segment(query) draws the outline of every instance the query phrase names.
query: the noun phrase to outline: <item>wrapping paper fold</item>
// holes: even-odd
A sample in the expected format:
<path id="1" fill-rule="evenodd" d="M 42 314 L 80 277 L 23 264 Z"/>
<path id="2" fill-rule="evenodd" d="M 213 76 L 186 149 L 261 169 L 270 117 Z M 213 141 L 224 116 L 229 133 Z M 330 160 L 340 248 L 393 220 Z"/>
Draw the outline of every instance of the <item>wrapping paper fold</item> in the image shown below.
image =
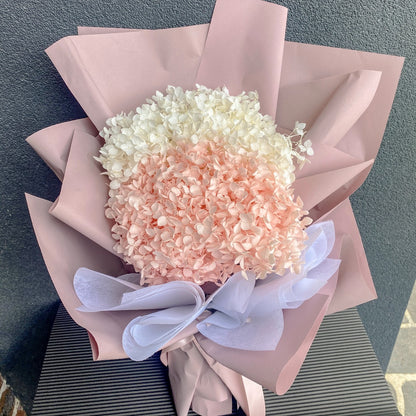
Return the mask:
<path id="1" fill-rule="evenodd" d="M 79 28 L 79 35 L 64 38 L 48 48 L 47 53 L 70 89 L 87 114 L 88 119 L 77 120 L 50 127 L 33 135 L 27 140 L 63 182 L 60 197 L 53 203 L 28 195 L 27 200 L 33 224 L 46 265 L 64 305 L 75 321 L 89 331 L 94 359 L 112 359 L 126 357 L 121 345 L 121 335 L 126 325 L 138 313 L 133 311 L 101 312 L 86 314 L 75 310 L 81 305 L 73 290 L 73 276 L 80 266 L 115 276 L 124 274 L 122 262 L 112 251 L 111 223 L 104 217 L 104 206 L 107 200 L 107 182 L 93 158 L 102 144 L 97 134 L 108 118 L 122 111 L 128 111 L 144 103 L 146 98 L 170 84 L 192 89 L 196 82 L 210 87 L 227 86 L 233 94 L 251 90 L 258 90 L 262 112 L 273 116 L 282 130 L 291 130 L 296 120 L 307 123 L 308 137 L 313 143 L 315 155 L 297 174 L 295 193 L 301 197 L 314 220 L 333 220 L 336 228 L 336 241 L 332 256 L 343 259 L 339 271 L 319 293 L 298 308 L 284 311 L 285 326 L 281 341 L 274 352 L 245 351 L 222 347 L 196 333 L 195 325 L 190 325 L 174 342 L 195 334 L 193 341 L 177 351 L 164 352 L 163 358 L 171 369 L 171 380 L 183 374 L 189 354 L 204 356 L 233 372 L 242 380 L 241 375 L 282 395 L 291 385 L 325 314 L 344 309 L 374 299 L 376 295 L 358 230 L 348 198 L 364 181 L 374 161 L 387 121 L 403 63 L 403 58 L 284 41 L 287 9 L 257 0 L 217 0 L 211 24 L 160 30 L 138 30 Z M 219 414 L 229 403 L 229 394 L 226 389 L 217 394 L 223 404 L 206 405 L 209 398 L 194 403 L 202 414 Z M 245 396 L 228 386 L 248 414 L 253 414 Z M 185 399 L 182 391 L 174 401 L 192 404 L 192 396 Z M 223 372 L 212 370 L 221 377 Z M 186 413 L 178 408 L 178 415 Z"/>
<path id="2" fill-rule="evenodd" d="M 195 337 L 191 336 L 180 341 L 163 350 L 161 356 L 161 361 L 169 367 L 169 376 L 175 401 L 175 405 L 178 415 L 187 415 L 190 407 L 199 414 L 208 415 L 230 414 L 232 410 L 232 399 L 231 394 L 235 397 L 240 406 L 247 415 L 254 416 L 263 416 L 265 406 L 262 386 L 221 364 L 208 355 L 201 347 Z M 187 377 L 182 377 L 185 372 Z"/>

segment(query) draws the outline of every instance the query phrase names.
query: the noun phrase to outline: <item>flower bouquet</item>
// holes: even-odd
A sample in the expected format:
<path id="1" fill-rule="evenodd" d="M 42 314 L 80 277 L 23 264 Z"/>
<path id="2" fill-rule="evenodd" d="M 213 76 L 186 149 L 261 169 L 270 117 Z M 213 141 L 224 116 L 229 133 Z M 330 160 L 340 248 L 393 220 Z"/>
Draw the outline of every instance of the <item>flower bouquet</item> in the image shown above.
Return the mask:
<path id="1" fill-rule="evenodd" d="M 401 58 L 284 41 L 286 8 L 257 0 L 218 0 L 210 25 L 157 30 L 79 28 L 79 35 L 61 39 L 46 51 L 89 118 L 52 126 L 33 135 L 27 140 L 63 182 L 59 198 L 53 203 L 27 195 L 31 218 L 45 262 L 64 306 L 78 324 L 88 329 L 94 360 L 126 358 L 142 361 L 158 351 L 167 366 L 178 415 L 186 415 L 190 407 L 202 415 L 230 414 L 232 395 L 247 415 L 265 414 L 262 386 L 282 395 L 290 387 L 325 315 L 374 299 L 376 295 L 348 196 L 362 184 L 372 165 L 384 131 L 403 62 Z"/>

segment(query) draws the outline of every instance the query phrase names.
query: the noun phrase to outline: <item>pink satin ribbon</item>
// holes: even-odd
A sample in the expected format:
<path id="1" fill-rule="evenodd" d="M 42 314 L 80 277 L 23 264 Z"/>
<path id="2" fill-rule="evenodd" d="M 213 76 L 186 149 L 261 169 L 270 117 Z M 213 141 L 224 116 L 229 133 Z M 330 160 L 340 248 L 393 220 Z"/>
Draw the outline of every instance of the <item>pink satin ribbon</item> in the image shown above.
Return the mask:
<path id="1" fill-rule="evenodd" d="M 182 339 L 162 350 L 161 360 L 169 369 L 169 376 L 176 409 L 178 416 L 187 416 L 189 408 L 202 416 L 216 416 L 232 413 L 232 395 L 236 399 L 238 404 L 243 410 L 247 416 L 265 416 L 265 404 L 262 386 L 224 366 L 206 354 L 193 335 Z"/>

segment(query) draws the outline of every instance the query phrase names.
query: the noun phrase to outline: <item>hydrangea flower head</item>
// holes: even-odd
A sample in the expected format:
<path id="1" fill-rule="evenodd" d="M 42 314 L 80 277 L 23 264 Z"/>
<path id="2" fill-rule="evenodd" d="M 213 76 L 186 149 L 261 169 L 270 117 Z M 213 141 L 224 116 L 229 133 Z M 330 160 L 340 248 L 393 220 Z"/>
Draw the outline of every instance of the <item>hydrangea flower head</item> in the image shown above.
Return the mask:
<path id="1" fill-rule="evenodd" d="M 107 126 L 101 133 L 105 140 L 99 159 L 110 179 L 110 189 L 106 216 L 116 222 L 112 228 L 116 251 L 141 274 L 142 284 L 158 284 L 173 280 L 187 280 L 202 284 L 210 281 L 220 286 L 232 274 L 241 270 L 254 271 L 258 278 L 264 278 L 269 272 L 282 273 L 287 269 L 298 270 L 306 236 L 304 229 L 310 222 L 299 198 L 295 200 L 291 186 L 294 179 L 294 158 L 304 161 L 301 152 L 311 148 L 302 144 L 304 124 L 297 123 L 294 135 L 301 137 L 295 145 L 290 136 L 278 133 L 272 119 L 261 114 L 257 94 L 253 92 L 232 97 L 225 88 L 212 90 L 198 85 L 195 91 L 184 91 L 180 88 L 168 87 L 165 95 L 158 93 L 134 113 L 119 115 L 107 121 Z"/>

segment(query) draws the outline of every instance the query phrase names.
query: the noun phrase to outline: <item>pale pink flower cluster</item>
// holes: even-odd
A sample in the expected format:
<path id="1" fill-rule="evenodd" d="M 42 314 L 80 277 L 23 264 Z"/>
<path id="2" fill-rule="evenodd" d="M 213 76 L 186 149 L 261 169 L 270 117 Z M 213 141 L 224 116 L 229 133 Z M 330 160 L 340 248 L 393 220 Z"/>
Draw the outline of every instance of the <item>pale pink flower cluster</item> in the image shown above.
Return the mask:
<path id="1" fill-rule="evenodd" d="M 310 222 L 302 208 L 302 202 L 293 198 L 293 190 L 282 180 L 278 166 L 255 152 L 229 152 L 221 139 L 214 141 L 200 138 L 196 144 L 186 140 L 178 141 L 161 154 L 143 155 L 130 177 L 111 191 L 105 216 L 114 220 L 113 236 L 117 241 L 115 249 L 137 271 L 141 272 L 142 284 L 159 284 L 174 280 L 186 280 L 198 283 L 213 282 L 220 285 L 232 274 L 240 270 L 253 270 L 261 279 L 271 272 L 282 273 L 289 268 L 296 271 L 299 267 L 300 257 L 306 237 L 304 229 Z"/>

